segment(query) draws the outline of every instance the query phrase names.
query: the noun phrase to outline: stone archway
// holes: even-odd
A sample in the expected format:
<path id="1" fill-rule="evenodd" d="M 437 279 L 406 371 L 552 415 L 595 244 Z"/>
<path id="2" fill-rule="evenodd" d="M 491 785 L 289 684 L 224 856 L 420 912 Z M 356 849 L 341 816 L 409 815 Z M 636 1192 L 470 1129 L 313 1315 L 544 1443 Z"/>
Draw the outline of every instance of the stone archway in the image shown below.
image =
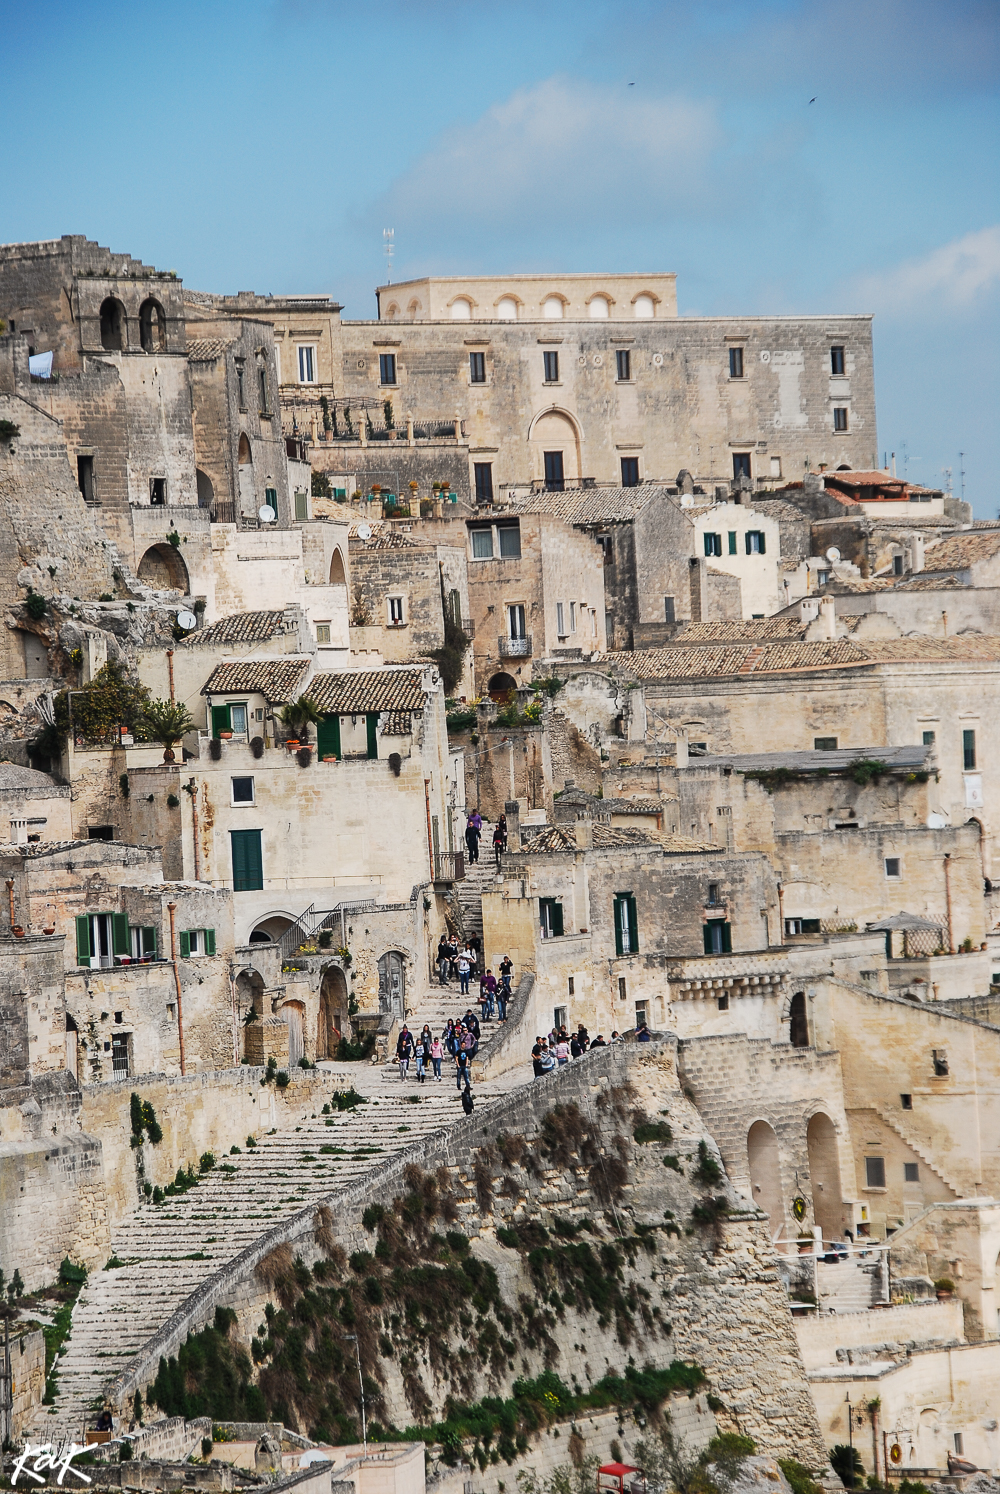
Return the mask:
<path id="1" fill-rule="evenodd" d="M 255 944 L 276 943 L 291 926 L 294 920 L 289 916 L 279 913 L 274 913 L 257 922 L 249 935 L 248 943 Z"/>
<path id="2" fill-rule="evenodd" d="M 155 590 L 176 590 L 187 596 L 191 588 L 186 564 L 176 547 L 169 544 L 159 544 L 147 550 L 140 561 L 136 572 L 138 579 Z"/>
<path id="3" fill-rule="evenodd" d="M 747 1140 L 747 1149 L 753 1201 L 768 1214 L 773 1238 L 785 1222 L 782 1197 L 779 1152 L 776 1134 L 767 1122 L 758 1119 L 749 1129 Z"/>
<path id="4" fill-rule="evenodd" d="M 488 692 L 491 699 L 500 702 L 505 702 L 515 695 L 517 690 L 517 680 L 505 671 L 492 675 L 488 683 Z"/>
<path id="5" fill-rule="evenodd" d="M 334 551 L 331 562 L 329 581 L 330 585 L 347 586 L 347 579 L 344 561 L 341 551 L 338 546 Z"/>
<path id="6" fill-rule="evenodd" d="M 807 1129 L 807 1147 L 814 1217 L 815 1223 L 820 1226 L 825 1241 L 839 1239 L 843 1233 L 842 1196 L 837 1136 L 833 1123 L 825 1113 L 818 1112 L 810 1118 Z"/>
<path id="7" fill-rule="evenodd" d="M 561 453 L 561 481 L 572 483 L 578 482 L 582 474 L 580 433 L 577 424 L 567 412 L 553 408 L 540 413 L 533 421 L 529 433 L 533 477 L 540 480 L 547 479 L 552 468 L 551 460 L 547 471 L 546 454 Z"/>
<path id="8" fill-rule="evenodd" d="M 320 990 L 316 1045 L 316 1060 L 336 1058 L 340 1037 L 349 1035 L 349 999 L 345 974 L 338 966 L 324 972 Z"/>

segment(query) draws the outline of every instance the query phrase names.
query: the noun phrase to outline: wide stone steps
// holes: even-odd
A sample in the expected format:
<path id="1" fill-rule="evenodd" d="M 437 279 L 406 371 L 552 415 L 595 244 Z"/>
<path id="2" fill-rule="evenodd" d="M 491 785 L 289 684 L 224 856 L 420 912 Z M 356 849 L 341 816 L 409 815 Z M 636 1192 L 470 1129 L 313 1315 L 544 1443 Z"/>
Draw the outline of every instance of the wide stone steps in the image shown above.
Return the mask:
<path id="1" fill-rule="evenodd" d="M 369 1101 L 355 1110 L 323 1116 L 317 1099 L 317 1114 L 278 1134 L 258 1136 L 256 1147 L 217 1159 L 218 1165 L 197 1186 L 158 1205 L 144 1204 L 114 1231 L 111 1255 L 125 1264 L 93 1273 L 74 1308 L 71 1335 L 60 1358 L 56 1406 L 41 1409 L 30 1436 L 43 1440 L 82 1439 L 82 1428 L 100 1402 L 103 1387 L 119 1373 L 145 1342 L 208 1276 L 275 1224 L 362 1176 L 366 1170 L 462 1115 L 454 1082 L 388 1089 L 379 1071 L 358 1064 L 349 1079 Z M 343 1074 L 331 1075 L 330 1091 L 345 1087 Z M 491 1095 L 505 1092 L 491 1085 Z"/>

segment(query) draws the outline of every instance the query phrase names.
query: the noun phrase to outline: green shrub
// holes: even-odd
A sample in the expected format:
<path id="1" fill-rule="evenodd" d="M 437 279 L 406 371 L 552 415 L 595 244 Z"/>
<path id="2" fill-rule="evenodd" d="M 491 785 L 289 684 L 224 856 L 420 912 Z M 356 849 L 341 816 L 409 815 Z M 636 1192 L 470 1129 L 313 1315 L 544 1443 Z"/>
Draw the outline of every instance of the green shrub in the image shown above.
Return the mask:
<path id="1" fill-rule="evenodd" d="M 647 1121 L 636 1125 L 633 1131 L 633 1137 L 638 1144 L 648 1144 L 654 1142 L 660 1142 L 668 1144 L 673 1140 L 673 1134 L 670 1125 L 664 1121 Z"/>
<path id="2" fill-rule="evenodd" d="M 847 1489 L 857 1487 L 864 1474 L 864 1468 L 858 1449 L 849 1444 L 840 1444 L 833 1447 L 830 1454 L 830 1464 L 833 1470 L 841 1479 Z"/>

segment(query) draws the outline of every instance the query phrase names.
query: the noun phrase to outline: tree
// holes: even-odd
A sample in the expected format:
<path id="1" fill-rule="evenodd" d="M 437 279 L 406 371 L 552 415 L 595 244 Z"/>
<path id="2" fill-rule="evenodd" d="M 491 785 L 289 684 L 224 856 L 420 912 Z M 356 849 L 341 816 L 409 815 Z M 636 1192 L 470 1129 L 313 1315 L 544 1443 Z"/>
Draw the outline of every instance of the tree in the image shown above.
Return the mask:
<path id="1" fill-rule="evenodd" d="M 174 761 L 172 746 L 186 734 L 195 728 L 196 724 L 184 703 L 159 700 L 151 700 L 142 711 L 141 724 L 148 738 L 161 744 L 164 748 L 164 762 Z"/>
<path id="2" fill-rule="evenodd" d="M 308 737 L 308 725 L 318 723 L 322 718 L 322 713 L 312 700 L 304 695 L 288 702 L 280 713 L 279 718 L 291 737 L 304 740 Z"/>
<path id="3" fill-rule="evenodd" d="M 142 715 L 151 699 L 149 690 L 128 674 L 120 663 L 109 660 L 88 684 L 78 690 L 60 692 L 53 700 L 52 725 L 31 745 L 40 751 L 42 739 L 46 739 L 45 751 L 51 751 L 53 746 L 61 747 L 71 731 L 87 740 L 97 742 L 116 738 L 120 729 L 143 737 Z"/>
<path id="4" fill-rule="evenodd" d="M 831 1449 L 830 1464 L 834 1471 L 841 1479 L 845 1487 L 849 1489 L 859 1485 L 864 1476 L 864 1468 L 858 1449 L 849 1444 L 838 1444 Z"/>

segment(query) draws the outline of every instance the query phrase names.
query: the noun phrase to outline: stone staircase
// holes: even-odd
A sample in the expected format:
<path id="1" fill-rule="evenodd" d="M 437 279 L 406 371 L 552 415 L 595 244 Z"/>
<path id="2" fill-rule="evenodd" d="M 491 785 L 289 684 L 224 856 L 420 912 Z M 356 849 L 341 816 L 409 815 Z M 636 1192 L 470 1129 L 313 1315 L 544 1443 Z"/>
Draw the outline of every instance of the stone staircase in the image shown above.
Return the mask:
<path id="1" fill-rule="evenodd" d="M 485 834 L 480 850 L 480 861 L 466 866 L 466 877 L 456 885 L 457 899 L 461 910 L 463 923 L 462 934 L 466 939 L 474 933 L 483 936 L 482 898 L 483 892 L 492 888 L 496 875 L 496 869 L 492 846 L 487 844 Z M 486 951 L 489 959 L 493 959 L 493 951 Z"/>
<path id="2" fill-rule="evenodd" d="M 952 1191 L 956 1199 L 966 1196 L 966 1191 L 955 1181 L 944 1173 L 936 1162 L 932 1159 L 923 1145 L 915 1141 L 900 1125 L 897 1120 L 877 1106 L 870 1107 L 883 1123 L 902 1139 L 905 1143 L 937 1177 L 943 1183 Z"/>
<path id="3" fill-rule="evenodd" d="M 331 1075 L 330 1092 L 354 1087 L 369 1099 L 354 1110 L 323 1116 L 319 1099 L 316 1114 L 277 1134 L 258 1136 L 256 1147 L 218 1158 L 218 1166 L 187 1192 L 158 1205 L 144 1204 L 113 1232 L 112 1256 L 125 1264 L 93 1272 L 74 1307 L 71 1335 L 60 1356 L 55 1407 L 41 1407 L 29 1434 L 36 1441 L 84 1440 L 81 1432 L 99 1404 L 104 1386 L 120 1373 L 143 1344 L 206 1278 L 280 1221 L 363 1175 L 365 1171 L 461 1115 L 455 1080 L 391 1087 L 378 1069 L 359 1064 L 341 1066 Z M 476 1096 L 480 1107 L 513 1086 L 500 1084 Z"/>
<path id="4" fill-rule="evenodd" d="M 823 1311 L 839 1314 L 865 1312 L 883 1301 L 881 1254 L 874 1254 L 870 1261 L 862 1257 L 851 1257 L 835 1264 L 817 1262 L 817 1282 Z"/>

